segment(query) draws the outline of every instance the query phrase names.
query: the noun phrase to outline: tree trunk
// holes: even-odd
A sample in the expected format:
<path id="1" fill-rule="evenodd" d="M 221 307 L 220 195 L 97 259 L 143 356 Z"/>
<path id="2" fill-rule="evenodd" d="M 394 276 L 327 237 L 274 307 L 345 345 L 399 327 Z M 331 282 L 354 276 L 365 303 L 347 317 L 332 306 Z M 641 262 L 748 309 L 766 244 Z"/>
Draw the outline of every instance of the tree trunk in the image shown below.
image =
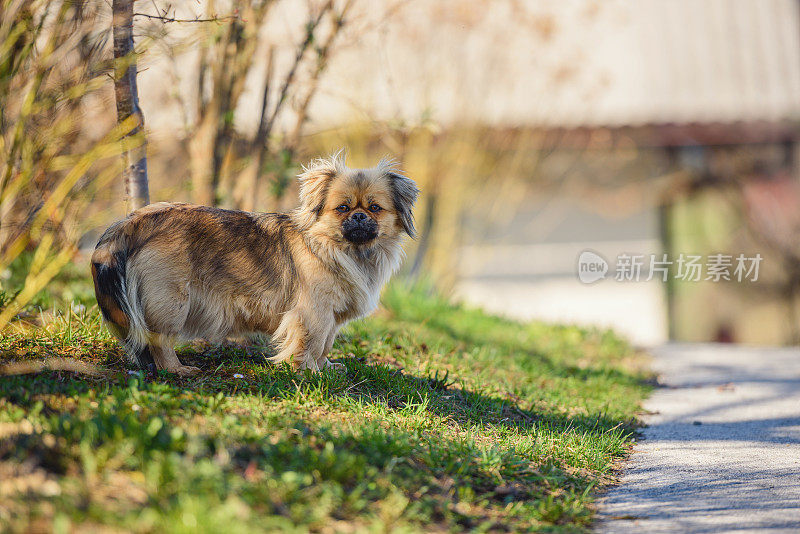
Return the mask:
<path id="1" fill-rule="evenodd" d="M 209 102 L 206 106 L 194 131 L 189 141 L 190 167 L 192 179 L 192 201 L 197 204 L 211 206 L 215 205 L 216 196 L 213 184 L 213 155 L 217 140 L 217 126 L 219 119 L 219 114 L 215 103 Z"/>
<path id="2" fill-rule="evenodd" d="M 136 58 L 134 52 L 133 27 L 133 8 L 134 0 L 113 0 L 112 4 L 113 20 L 112 19 L 115 64 L 115 92 L 118 123 L 134 114 L 138 120 L 138 126 L 127 135 L 130 137 L 137 136 L 140 142 L 124 152 L 123 157 L 125 166 L 123 173 L 128 213 L 149 204 L 149 196 L 146 154 L 146 145 L 144 135 L 144 120 L 138 99 Z"/>

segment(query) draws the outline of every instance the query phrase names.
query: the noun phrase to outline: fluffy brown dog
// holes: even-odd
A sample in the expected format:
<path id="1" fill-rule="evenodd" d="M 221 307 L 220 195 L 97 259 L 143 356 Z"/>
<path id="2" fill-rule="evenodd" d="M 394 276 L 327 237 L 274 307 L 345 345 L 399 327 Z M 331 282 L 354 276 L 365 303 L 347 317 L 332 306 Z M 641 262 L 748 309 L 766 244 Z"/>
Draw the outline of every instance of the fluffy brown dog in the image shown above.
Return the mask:
<path id="1" fill-rule="evenodd" d="M 110 329 L 125 345 L 130 358 L 143 367 L 153 366 L 188 376 L 200 370 L 180 364 L 173 347 L 175 340 L 201 338 L 216 340 L 253 333 L 269 333 L 279 348 L 274 361 L 290 360 L 297 369 L 321 370 L 332 365 L 326 357 L 342 324 L 371 312 L 377 305 L 380 290 L 402 258 L 402 234 L 414 235 L 412 208 L 418 194 L 417 186 L 385 160 L 372 169 L 348 169 L 340 156 L 313 161 L 299 177 L 301 206 L 287 214 L 247 213 L 186 204 L 160 203 L 144 207 L 106 229 L 92 257 L 92 270 L 98 304 Z"/>

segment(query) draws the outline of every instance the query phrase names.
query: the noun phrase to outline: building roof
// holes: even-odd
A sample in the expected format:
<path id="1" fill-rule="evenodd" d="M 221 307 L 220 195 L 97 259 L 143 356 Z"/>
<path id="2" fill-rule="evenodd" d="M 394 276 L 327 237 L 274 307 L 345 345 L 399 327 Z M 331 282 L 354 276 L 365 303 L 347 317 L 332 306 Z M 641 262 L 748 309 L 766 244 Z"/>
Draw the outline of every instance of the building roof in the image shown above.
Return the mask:
<path id="1" fill-rule="evenodd" d="M 354 110 L 372 118 L 403 118 L 414 121 L 426 114 L 445 124 L 472 122 L 502 126 L 613 126 L 676 123 L 782 122 L 800 120 L 800 6 L 796 0 L 573 0 L 558 2 L 539 0 L 504 0 L 482 1 L 439 0 L 435 2 L 407 2 L 336 57 L 328 78 L 334 88 L 318 101 L 316 113 L 325 122 L 339 122 Z"/>
<path id="2" fill-rule="evenodd" d="M 717 130 L 734 123 L 746 133 L 752 123 L 763 129 L 781 138 L 787 123 L 792 130 L 800 119 L 800 2 L 796 0 L 360 0 L 353 3 L 346 32 L 330 62 L 310 112 L 314 127 L 323 128 L 367 120 L 402 120 L 414 124 L 430 119 L 442 125 L 477 124 L 503 128 L 634 127 L 659 124 L 656 137 L 662 136 L 666 124 L 714 125 Z M 158 103 L 146 111 L 150 128 L 175 128 L 181 117 L 168 95 L 176 89 L 168 62 L 151 60 L 139 74 L 144 103 Z M 283 0 L 277 3 L 265 33 L 275 39 L 277 72 L 286 71 L 295 54 L 294 45 L 301 40 L 308 2 L 304 0 Z M 249 82 L 235 120 L 238 128 L 255 130 L 266 54 L 261 50 L 255 74 Z M 191 84 L 196 78 L 196 54 L 190 46 L 178 68 L 179 87 L 193 110 Z M 680 144 L 687 131 L 679 130 L 675 141 L 654 139 L 654 144 Z M 202 0 L 191 9 L 201 13 Z"/>

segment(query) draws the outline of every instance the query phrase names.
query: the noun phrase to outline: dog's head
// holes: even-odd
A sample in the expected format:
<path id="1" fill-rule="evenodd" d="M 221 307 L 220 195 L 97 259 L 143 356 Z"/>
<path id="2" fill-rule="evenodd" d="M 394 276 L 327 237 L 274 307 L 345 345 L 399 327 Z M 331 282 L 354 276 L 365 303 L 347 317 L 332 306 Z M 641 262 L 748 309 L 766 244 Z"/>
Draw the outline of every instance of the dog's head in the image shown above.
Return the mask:
<path id="1" fill-rule="evenodd" d="M 357 247 L 368 247 L 381 241 L 397 241 L 403 233 L 413 237 L 415 233 L 412 208 L 419 192 L 414 182 L 398 171 L 390 161 L 382 160 L 376 167 L 367 169 L 349 169 L 339 154 L 327 159 L 316 160 L 309 165 L 299 177 L 301 205 L 299 209 L 303 227 L 313 235 L 326 237 L 339 244 Z"/>

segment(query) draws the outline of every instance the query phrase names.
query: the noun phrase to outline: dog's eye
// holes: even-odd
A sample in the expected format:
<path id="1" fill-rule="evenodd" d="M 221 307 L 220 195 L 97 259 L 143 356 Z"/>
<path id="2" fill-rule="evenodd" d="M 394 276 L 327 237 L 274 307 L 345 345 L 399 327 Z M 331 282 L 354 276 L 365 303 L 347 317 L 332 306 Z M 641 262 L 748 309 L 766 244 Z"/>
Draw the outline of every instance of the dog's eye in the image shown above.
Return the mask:
<path id="1" fill-rule="evenodd" d="M 349 206 L 346 204 L 341 204 L 335 209 L 341 213 L 344 213 L 350 210 Z"/>
<path id="2" fill-rule="evenodd" d="M 380 206 L 376 204 L 373 204 L 369 206 L 369 211 L 375 213 L 381 210 L 382 209 L 381 206 Z"/>

